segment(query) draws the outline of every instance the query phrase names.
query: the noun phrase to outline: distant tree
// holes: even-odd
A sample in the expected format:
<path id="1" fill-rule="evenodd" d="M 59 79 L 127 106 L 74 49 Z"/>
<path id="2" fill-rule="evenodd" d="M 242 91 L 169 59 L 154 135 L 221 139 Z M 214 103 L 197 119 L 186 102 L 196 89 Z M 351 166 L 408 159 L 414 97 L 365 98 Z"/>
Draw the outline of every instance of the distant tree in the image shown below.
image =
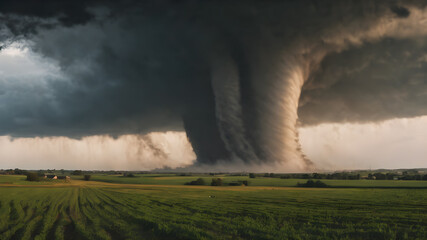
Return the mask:
<path id="1" fill-rule="evenodd" d="M 59 170 L 61 171 L 61 174 L 65 174 L 65 170 L 63 169 Z"/>
<path id="2" fill-rule="evenodd" d="M 315 173 L 313 173 L 313 178 L 316 179 L 322 179 L 322 178 L 321 174 Z"/>
<path id="3" fill-rule="evenodd" d="M 25 175 L 27 175 L 27 179 L 25 180 L 30 181 L 39 181 L 39 177 L 37 173 L 31 172 L 29 172 Z"/>
<path id="4" fill-rule="evenodd" d="M 129 173 L 125 172 L 124 174 L 123 172 L 123 177 L 134 177 L 136 176 L 132 173 Z"/>
<path id="5" fill-rule="evenodd" d="M 386 179 L 389 180 L 393 180 L 394 178 L 394 177 L 398 176 L 394 173 L 386 173 Z"/>
<path id="6" fill-rule="evenodd" d="M 305 183 L 299 183 L 298 182 L 297 187 L 314 187 L 321 188 L 328 187 L 328 185 L 323 182 L 319 180 L 315 181 L 311 180 L 309 180 Z"/>
<path id="7" fill-rule="evenodd" d="M 190 173 L 181 173 L 176 175 L 180 176 L 192 176 L 192 174 Z"/>
<path id="8" fill-rule="evenodd" d="M 80 170 L 75 170 L 70 174 L 75 175 L 82 175 L 82 171 Z"/>
<path id="9" fill-rule="evenodd" d="M 85 181 L 89 181 L 91 179 L 91 175 L 84 175 L 84 179 Z"/>
<path id="10" fill-rule="evenodd" d="M 249 173 L 249 178 L 256 178 L 255 174 L 253 173 Z"/>
<path id="11" fill-rule="evenodd" d="M 374 173 L 373 175 L 375 176 L 376 180 L 386 180 L 386 175 L 382 173 Z"/>
<path id="12" fill-rule="evenodd" d="M 27 171 L 19 169 L 20 168 L 14 168 L 16 169 L 12 171 L 15 172 L 12 174 L 21 175 L 26 175 Z"/>
<path id="13" fill-rule="evenodd" d="M 427 174 L 424 175 L 422 180 L 427 180 Z"/>
<path id="14" fill-rule="evenodd" d="M 212 178 L 211 186 L 222 186 L 222 179 L 220 178 Z"/>
<path id="15" fill-rule="evenodd" d="M 198 178 L 197 180 L 185 183 L 185 185 L 205 185 L 205 182 L 203 178 Z"/>
<path id="16" fill-rule="evenodd" d="M 400 178 L 400 180 L 412 180 L 412 176 L 408 175 L 402 175 Z"/>

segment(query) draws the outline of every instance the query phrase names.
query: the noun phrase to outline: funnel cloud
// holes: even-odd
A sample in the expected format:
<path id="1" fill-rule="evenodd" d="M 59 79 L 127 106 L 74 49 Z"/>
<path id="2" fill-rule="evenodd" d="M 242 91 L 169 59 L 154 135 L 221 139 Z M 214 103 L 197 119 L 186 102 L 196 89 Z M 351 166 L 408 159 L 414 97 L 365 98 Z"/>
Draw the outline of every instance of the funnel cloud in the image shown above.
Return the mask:
<path id="1" fill-rule="evenodd" d="M 38 84 L 11 84 L 11 80 L 1 81 L 0 97 L 8 104 L 0 104 L 0 134 L 15 137 L 42 137 L 61 136 L 79 138 L 96 135 L 108 135 L 115 137 L 130 134 L 146 135 L 152 132 L 185 131 L 197 159 L 195 166 L 236 165 L 249 169 L 260 166 L 287 171 L 305 171 L 313 169 L 314 165 L 304 154 L 299 142 L 298 127 L 318 125 L 324 123 L 346 123 L 377 122 L 395 118 L 405 118 L 426 115 L 427 91 L 427 11 L 425 1 L 353 1 L 349 0 L 295 1 L 218 1 L 79 1 L 50 4 L 48 9 L 31 1 L 16 2 L 8 1 L 0 5 L 0 15 L 3 20 L 0 33 L 3 49 L 14 44 L 20 44 L 43 61 L 51 63 L 56 73 L 39 77 Z M 19 102 L 11 101 L 17 97 L 14 91 L 19 92 Z"/>

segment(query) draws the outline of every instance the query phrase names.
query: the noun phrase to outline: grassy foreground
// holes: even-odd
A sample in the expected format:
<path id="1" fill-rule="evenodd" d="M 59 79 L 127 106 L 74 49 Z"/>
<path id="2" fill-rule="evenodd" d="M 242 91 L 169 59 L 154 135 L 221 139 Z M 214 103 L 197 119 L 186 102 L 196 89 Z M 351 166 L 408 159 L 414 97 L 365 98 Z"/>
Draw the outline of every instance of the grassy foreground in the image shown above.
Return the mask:
<path id="1" fill-rule="evenodd" d="M 25 181 L 18 177 L 5 181 L 0 175 L 0 239 L 427 239 L 427 189 L 347 188 L 331 188 L 321 189 L 277 187 L 271 186 L 227 187 L 167 185 L 147 185 L 123 183 L 119 184 L 94 181 L 87 182 L 76 180 L 70 182 L 46 183 L 42 185 L 25 185 Z"/>

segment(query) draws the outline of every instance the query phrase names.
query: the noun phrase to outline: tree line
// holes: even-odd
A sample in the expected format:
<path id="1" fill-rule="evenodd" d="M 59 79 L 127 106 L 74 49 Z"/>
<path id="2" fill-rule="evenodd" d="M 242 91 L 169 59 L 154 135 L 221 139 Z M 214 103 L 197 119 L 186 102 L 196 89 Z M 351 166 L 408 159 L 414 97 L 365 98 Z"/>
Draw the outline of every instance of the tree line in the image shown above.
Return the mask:
<path id="1" fill-rule="evenodd" d="M 427 180 L 427 174 L 421 174 L 417 172 L 404 172 L 401 174 L 391 172 L 389 173 L 384 173 L 380 172 L 370 173 L 366 176 L 362 177 L 360 173 L 342 172 L 338 172 L 334 173 L 306 173 L 284 174 L 266 173 L 262 174 L 250 173 L 248 174 L 249 178 L 263 177 L 287 179 L 321 179 L 344 180 L 358 180 L 362 179 L 375 180 Z"/>
<path id="2" fill-rule="evenodd" d="M 249 181 L 245 180 L 237 180 L 239 181 L 235 181 L 228 183 L 228 186 L 247 186 L 249 185 Z M 203 178 L 199 178 L 194 181 L 191 181 L 184 184 L 186 185 L 207 185 L 205 180 Z M 223 182 L 222 178 L 212 178 L 210 186 L 224 186 L 225 184 Z"/>

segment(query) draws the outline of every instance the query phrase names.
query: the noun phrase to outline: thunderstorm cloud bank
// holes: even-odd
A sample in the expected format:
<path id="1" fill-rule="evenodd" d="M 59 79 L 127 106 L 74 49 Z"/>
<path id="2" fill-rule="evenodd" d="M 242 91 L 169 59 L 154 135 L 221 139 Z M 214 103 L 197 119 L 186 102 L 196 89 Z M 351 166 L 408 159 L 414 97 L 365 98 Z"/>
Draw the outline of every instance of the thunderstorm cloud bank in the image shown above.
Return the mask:
<path id="1" fill-rule="evenodd" d="M 30 66 L 35 72 L 31 75 L 3 75 L 0 84 L 0 134 L 15 138 L 50 137 L 86 138 L 96 135 L 109 135 L 109 141 L 118 141 L 129 135 L 148 136 L 151 132 L 184 131 L 197 158 L 194 168 L 221 165 L 226 169 L 234 164 L 240 169 L 263 166 L 267 169 L 280 169 L 286 171 L 303 171 L 313 169 L 314 165 L 303 153 L 299 141 L 298 126 L 308 127 L 326 123 L 363 123 L 427 115 L 427 11 L 425 1 L 397 1 L 303 0 L 298 1 L 75 1 L 68 3 L 49 2 L 42 5 L 34 1 L 4 1 L 0 4 L 1 22 L 0 35 L 4 51 L 13 46 L 27 49 L 50 69 L 47 73 Z M 157 167 L 179 165 L 159 163 Z M 159 146 L 152 146 L 150 151 L 155 153 Z M 192 154 L 185 152 L 186 160 Z M 148 146 L 150 141 L 145 139 L 144 144 Z"/>

